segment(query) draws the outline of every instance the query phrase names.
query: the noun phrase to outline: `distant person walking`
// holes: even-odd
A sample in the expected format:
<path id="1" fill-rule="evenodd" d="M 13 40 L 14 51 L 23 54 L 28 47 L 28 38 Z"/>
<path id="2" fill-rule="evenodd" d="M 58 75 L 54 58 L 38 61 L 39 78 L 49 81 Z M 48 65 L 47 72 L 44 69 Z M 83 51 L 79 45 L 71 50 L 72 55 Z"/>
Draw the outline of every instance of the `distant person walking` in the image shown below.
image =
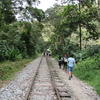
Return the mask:
<path id="1" fill-rule="evenodd" d="M 46 53 L 47 57 L 48 55 L 48 50 Z"/>
<path id="2" fill-rule="evenodd" d="M 76 65 L 75 60 L 73 57 L 73 55 L 71 55 L 68 59 L 67 64 L 68 62 L 68 68 L 69 80 L 71 80 L 72 76 L 73 67 Z"/>
<path id="3" fill-rule="evenodd" d="M 63 70 L 66 69 L 67 69 L 67 55 L 65 54 L 63 58 Z"/>
<path id="4" fill-rule="evenodd" d="M 44 55 L 45 57 L 45 52 L 43 53 Z"/>

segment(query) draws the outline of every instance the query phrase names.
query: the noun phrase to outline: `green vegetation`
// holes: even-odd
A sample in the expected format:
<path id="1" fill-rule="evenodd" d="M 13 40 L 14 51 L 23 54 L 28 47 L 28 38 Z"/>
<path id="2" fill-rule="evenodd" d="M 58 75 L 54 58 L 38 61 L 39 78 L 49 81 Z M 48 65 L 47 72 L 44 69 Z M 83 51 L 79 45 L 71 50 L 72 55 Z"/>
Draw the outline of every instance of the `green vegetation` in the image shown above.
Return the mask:
<path id="1" fill-rule="evenodd" d="M 25 67 L 24 65 L 28 63 L 38 56 L 37 55 L 42 53 L 47 44 L 43 39 L 42 32 L 42 30 L 44 27 L 41 21 L 43 20 L 45 16 L 43 11 L 41 9 L 37 9 L 34 5 L 39 3 L 39 1 L 35 0 L 24 0 L 24 2 L 21 0 L 1 0 L 0 3 L 0 82 L 3 81 L 10 80 L 18 71 L 23 69 Z M 19 15 L 19 18 L 17 19 L 16 15 Z"/>
<path id="2" fill-rule="evenodd" d="M 27 64 L 34 60 L 37 56 L 35 56 L 29 59 L 22 59 L 18 61 L 14 61 L 10 62 L 12 61 L 2 62 L 0 64 L 0 80 L 5 81 L 5 80 L 9 80 L 13 78 L 17 72 L 21 70 L 25 67 L 26 67 Z"/>
<path id="3" fill-rule="evenodd" d="M 55 5 L 55 7 L 53 8 L 51 8 L 46 11 L 47 17 L 46 24 L 52 25 L 53 29 L 51 35 L 49 39 L 49 47 L 52 53 L 53 56 L 57 61 L 59 56 L 63 56 L 66 53 L 69 58 L 70 54 L 73 54 L 77 62 L 77 69 L 74 70 L 74 72 L 75 76 L 87 83 L 91 85 L 97 92 L 100 95 L 100 72 L 100 31 L 99 27 L 100 25 L 100 11 L 98 10 L 100 3 L 98 0 L 98 5 L 97 5 L 93 2 L 96 0 L 85 0 L 81 2 L 81 1 L 77 4 L 74 3 L 75 0 L 69 0 L 70 2 L 70 4 L 66 6 Z M 80 0 L 76 0 L 78 1 Z M 48 16 L 49 14 L 49 18 Z M 52 29 L 51 27 L 50 29 Z"/>
<path id="4" fill-rule="evenodd" d="M 80 79 L 86 82 L 92 86 L 93 86 L 95 90 L 96 90 L 99 95 L 100 93 L 100 53 L 93 55 L 92 56 L 87 58 L 83 60 L 78 62 L 76 66 L 78 67 L 74 70 L 74 75 Z"/>
<path id="5" fill-rule="evenodd" d="M 70 54 L 74 54 L 74 56 L 77 62 L 77 69 L 74 70 L 74 74 L 82 80 L 93 86 L 96 91 L 100 94 L 99 82 L 100 82 L 99 76 L 100 70 L 100 64 L 99 66 L 100 58 L 100 9 L 100 1 L 98 0 L 62 0 L 62 5 L 59 5 L 55 4 L 54 7 L 48 8 L 45 12 L 40 9 L 38 9 L 33 5 L 41 3 L 38 1 L 40 0 L 24 0 L 24 2 L 21 0 L 1 0 L 0 3 L 0 80 L 6 80 L 11 78 L 14 74 L 15 73 L 23 68 L 22 66 L 26 63 L 29 62 L 31 57 L 39 54 L 42 53 L 48 49 L 49 49 L 52 55 L 54 56 L 57 60 L 59 56 L 63 56 L 65 53 L 69 57 Z M 19 15 L 19 19 L 15 18 L 17 13 Z M 63 5 L 63 4 L 67 2 L 68 3 L 69 1 L 69 4 Z"/>
<path id="6" fill-rule="evenodd" d="M 42 23 L 41 22 L 44 18 L 44 12 L 40 9 L 38 9 L 32 6 L 33 3 L 38 3 L 37 0 L 26 0 L 23 2 L 24 1 L 18 0 L 14 1 L 14 0 L 7 1 L 1 0 L 0 3 L 0 62 L 5 61 L 9 61 L 7 60 L 14 61 L 19 60 L 25 58 L 30 58 L 30 57 L 39 53 L 43 52 L 46 44 L 44 40 L 43 39 L 42 34 L 42 30 L 44 27 Z M 16 18 L 16 14 L 18 14 L 20 13 L 21 15 L 18 21 Z M 25 6 L 24 3 L 25 1 L 27 4 L 27 6 Z M 24 7 L 22 6 L 24 5 Z M 27 16 L 28 15 L 30 16 Z"/>
<path id="7" fill-rule="evenodd" d="M 80 79 L 81 80 L 87 83 L 93 87 L 94 89 L 94 91 L 95 89 L 100 96 L 100 87 L 99 89 L 100 85 L 100 45 L 93 45 L 95 46 L 91 46 L 84 50 L 78 53 L 79 52 L 75 53 L 74 54 L 74 55 L 76 59 L 77 62 L 76 69 L 74 69 L 74 75 Z"/>

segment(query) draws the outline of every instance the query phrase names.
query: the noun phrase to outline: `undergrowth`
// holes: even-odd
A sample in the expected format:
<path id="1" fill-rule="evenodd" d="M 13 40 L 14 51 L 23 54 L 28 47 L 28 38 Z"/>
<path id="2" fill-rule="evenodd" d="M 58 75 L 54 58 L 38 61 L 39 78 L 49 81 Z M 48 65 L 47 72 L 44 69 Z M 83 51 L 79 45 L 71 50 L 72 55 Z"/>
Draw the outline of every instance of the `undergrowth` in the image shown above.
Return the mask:
<path id="1" fill-rule="evenodd" d="M 12 79 L 13 77 L 14 79 L 15 74 L 19 71 L 23 69 L 25 66 L 25 65 L 34 60 L 37 56 L 36 56 L 34 57 L 33 57 L 29 59 L 23 59 L 19 61 L 15 61 L 13 62 L 9 61 L 3 62 L 0 63 L 0 79 L 2 82 L 8 80 Z"/>
<path id="2" fill-rule="evenodd" d="M 100 96 L 100 53 L 98 54 L 97 54 L 93 56 L 87 58 L 77 63 L 76 67 L 77 65 L 77 67 L 74 71 L 74 75 L 80 79 L 86 82 L 94 88 L 95 91 L 96 89 L 96 91 Z"/>

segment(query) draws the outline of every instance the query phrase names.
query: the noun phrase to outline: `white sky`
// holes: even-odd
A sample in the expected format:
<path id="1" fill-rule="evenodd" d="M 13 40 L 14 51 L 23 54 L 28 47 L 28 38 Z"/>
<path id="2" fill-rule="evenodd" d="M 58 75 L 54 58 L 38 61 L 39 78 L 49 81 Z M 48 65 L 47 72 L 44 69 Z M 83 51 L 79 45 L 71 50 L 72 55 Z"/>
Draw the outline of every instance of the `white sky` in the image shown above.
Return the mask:
<path id="1" fill-rule="evenodd" d="M 54 4 L 56 3 L 60 3 L 61 0 L 38 0 L 42 3 L 38 4 L 38 6 L 34 5 L 39 9 L 43 9 L 41 10 L 46 11 L 48 8 L 53 7 Z M 17 14 L 16 17 L 18 20 L 19 18 L 18 17 L 21 15 Z M 26 5 L 26 4 L 27 3 L 23 4 Z"/>
<path id="2" fill-rule="evenodd" d="M 41 3 L 36 7 L 43 10 L 43 11 L 47 10 L 47 8 L 53 7 L 54 4 L 58 2 L 60 2 L 60 0 L 56 1 L 57 0 L 40 0 Z"/>

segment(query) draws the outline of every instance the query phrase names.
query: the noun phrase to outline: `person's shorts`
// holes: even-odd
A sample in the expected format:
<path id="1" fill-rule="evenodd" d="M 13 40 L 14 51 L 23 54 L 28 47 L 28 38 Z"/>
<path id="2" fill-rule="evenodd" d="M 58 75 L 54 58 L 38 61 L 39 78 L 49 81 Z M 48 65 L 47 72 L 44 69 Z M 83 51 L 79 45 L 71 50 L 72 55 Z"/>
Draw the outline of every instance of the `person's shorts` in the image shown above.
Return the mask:
<path id="1" fill-rule="evenodd" d="M 72 71 L 73 69 L 73 67 L 68 66 L 68 71 Z"/>

